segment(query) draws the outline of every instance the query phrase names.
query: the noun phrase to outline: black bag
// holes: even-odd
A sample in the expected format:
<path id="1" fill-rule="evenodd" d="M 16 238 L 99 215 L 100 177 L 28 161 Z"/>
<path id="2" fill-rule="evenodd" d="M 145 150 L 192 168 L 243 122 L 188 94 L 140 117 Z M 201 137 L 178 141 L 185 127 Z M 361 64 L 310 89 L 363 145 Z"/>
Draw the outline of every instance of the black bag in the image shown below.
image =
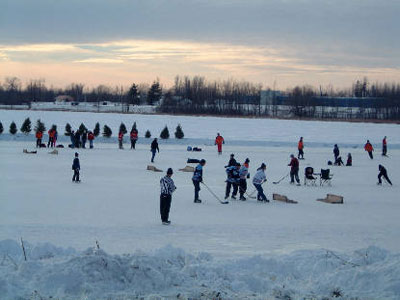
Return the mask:
<path id="1" fill-rule="evenodd" d="M 187 163 L 200 163 L 200 160 L 198 159 L 192 159 L 188 158 Z"/>

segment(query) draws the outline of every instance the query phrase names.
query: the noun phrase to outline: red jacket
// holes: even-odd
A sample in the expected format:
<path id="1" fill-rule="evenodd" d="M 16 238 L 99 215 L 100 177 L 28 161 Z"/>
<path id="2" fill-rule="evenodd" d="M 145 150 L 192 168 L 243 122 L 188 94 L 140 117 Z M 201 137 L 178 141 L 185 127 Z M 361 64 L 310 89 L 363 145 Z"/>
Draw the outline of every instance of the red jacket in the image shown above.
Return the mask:
<path id="1" fill-rule="evenodd" d="M 370 152 L 374 151 L 372 144 L 368 142 L 369 143 L 366 143 L 364 147 L 365 151 Z"/>
<path id="2" fill-rule="evenodd" d="M 304 146 L 303 141 L 300 140 L 298 143 L 298 149 L 301 150 L 305 147 Z"/>
<path id="3" fill-rule="evenodd" d="M 130 134 L 130 138 L 133 140 L 136 140 L 138 137 L 138 133 L 136 131 L 132 131 Z"/>
<path id="4" fill-rule="evenodd" d="M 88 140 L 94 140 L 94 138 L 95 138 L 93 133 L 89 133 L 88 136 Z"/>
<path id="5" fill-rule="evenodd" d="M 222 145 L 224 142 L 224 138 L 221 136 L 217 136 L 215 140 L 215 144 L 218 145 Z"/>
<path id="6" fill-rule="evenodd" d="M 294 171 L 299 169 L 299 162 L 297 158 L 293 157 L 290 162 L 288 166 L 291 166 L 291 171 Z"/>
<path id="7" fill-rule="evenodd" d="M 387 145 L 387 142 L 385 137 L 382 142 L 384 146 Z"/>
<path id="8" fill-rule="evenodd" d="M 39 131 L 37 132 L 36 133 L 36 137 L 37 139 L 41 139 L 43 137 L 43 133 Z"/>
<path id="9" fill-rule="evenodd" d="M 118 139 L 121 140 L 122 140 L 124 135 L 121 131 L 118 136 Z"/>

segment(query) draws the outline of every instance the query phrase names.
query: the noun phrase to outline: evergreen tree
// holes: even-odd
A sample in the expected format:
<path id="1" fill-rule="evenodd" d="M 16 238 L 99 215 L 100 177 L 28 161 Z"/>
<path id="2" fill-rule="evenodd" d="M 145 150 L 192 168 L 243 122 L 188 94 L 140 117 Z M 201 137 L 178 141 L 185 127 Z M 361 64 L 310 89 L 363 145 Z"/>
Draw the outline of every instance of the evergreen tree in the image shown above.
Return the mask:
<path id="1" fill-rule="evenodd" d="M 40 118 L 39 120 L 38 118 L 37 123 L 35 127 L 35 132 L 40 132 L 44 133 L 46 130 L 46 128 L 43 122 L 41 122 Z"/>
<path id="2" fill-rule="evenodd" d="M 156 102 L 160 100 L 162 95 L 162 89 L 159 82 L 158 81 L 154 81 L 149 90 L 148 93 L 147 101 L 149 105 L 152 105 Z"/>
<path id="3" fill-rule="evenodd" d="M 13 135 L 15 135 L 17 132 L 17 127 L 14 121 L 10 124 L 9 132 Z"/>
<path id="4" fill-rule="evenodd" d="M 112 133 L 112 132 L 111 128 L 106 125 L 104 125 L 103 130 L 103 136 L 108 138 L 111 137 Z"/>
<path id="5" fill-rule="evenodd" d="M 182 128 L 180 124 L 178 124 L 177 128 L 176 126 L 175 136 L 177 139 L 181 139 L 185 136 L 184 135 Z"/>
<path id="6" fill-rule="evenodd" d="M 2 134 L 4 130 L 3 125 L 0 121 L 0 134 Z"/>
<path id="7" fill-rule="evenodd" d="M 51 128 L 51 130 L 57 131 L 57 125 L 53 124 Z"/>
<path id="8" fill-rule="evenodd" d="M 138 105 L 140 104 L 140 98 L 138 96 L 138 92 L 137 87 L 135 83 L 133 83 L 128 92 L 128 102 L 129 104 Z"/>
<path id="9" fill-rule="evenodd" d="M 95 125 L 94 131 L 93 132 L 94 136 L 95 136 L 97 137 L 100 133 L 100 124 L 97 122 Z"/>
<path id="10" fill-rule="evenodd" d="M 126 134 L 127 132 L 127 130 L 125 125 L 122 121 L 119 128 L 119 132 L 123 132 L 121 133 Z"/>
<path id="11" fill-rule="evenodd" d="M 65 131 L 64 135 L 67 136 L 71 136 L 72 132 L 72 129 L 70 124 L 68 122 L 65 127 Z"/>
<path id="12" fill-rule="evenodd" d="M 163 139 L 169 139 L 170 136 L 169 131 L 167 126 L 165 126 L 160 135 L 160 138 Z"/>
<path id="13" fill-rule="evenodd" d="M 82 123 L 81 124 L 79 127 L 79 129 L 78 129 L 80 134 L 83 134 L 84 131 L 88 131 L 87 130 L 86 126 Z"/>
<path id="14" fill-rule="evenodd" d="M 151 137 L 151 133 L 148 129 L 145 133 L 145 138 L 150 138 Z"/>
<path id="15" fill-rule="evenodd" d="M 21 132 L 25 134 L 29 134 L 30 133 L 32 129 L 31 128 L 31 122 L 29 117 L 27 118 L 26 118 L 22 125 L 20 129 Z"/>
<path id="16" fill-rule="evenodd" d="M 137 131 L 137 127 L 136 122 L 134 122 L 132 127 L 131 132 L 135 130 Z"/>

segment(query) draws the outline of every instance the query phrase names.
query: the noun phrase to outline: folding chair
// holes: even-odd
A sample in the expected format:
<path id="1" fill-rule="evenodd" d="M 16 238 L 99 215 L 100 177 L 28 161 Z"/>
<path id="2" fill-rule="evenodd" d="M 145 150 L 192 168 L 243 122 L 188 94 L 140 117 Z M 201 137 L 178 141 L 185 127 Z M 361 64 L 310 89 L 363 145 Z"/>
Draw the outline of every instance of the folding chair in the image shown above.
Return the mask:
<path id="1" fill-rule="evenodd" d="M 319 174 L 314 174 L 314 169 L 311 167 L 307 167 L 305 168 L 304 177 L 304 185 L 307 185 L 308 181 L 311 185 L 316 186 L 316 183 L 317 177 L 312 176 L 314 175 L 318 175 Z"/>
<path id="2" fill-rule="evenodd" d="M 326 182 L 330 187 L 331 183 L 331 180 L 333 176 L 334 175 L 330 175 L 330 169 L 321 169 L 320 178 L 320 186 L 323 186 Z"/>

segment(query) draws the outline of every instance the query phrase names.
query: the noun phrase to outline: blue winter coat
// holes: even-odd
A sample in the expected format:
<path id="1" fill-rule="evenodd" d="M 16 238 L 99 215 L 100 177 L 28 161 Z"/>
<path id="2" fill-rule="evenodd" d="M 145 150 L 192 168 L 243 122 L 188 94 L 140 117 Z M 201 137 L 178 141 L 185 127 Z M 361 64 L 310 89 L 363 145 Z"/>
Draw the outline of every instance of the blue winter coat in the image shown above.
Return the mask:
<path id="1" fill-rule="evenodd" d="M 203 166 L 200 164 L 198 164 L 195 169 L 192 179 L 192 180 L 200 182 L 202 182 Z"/>
<path id="2" fill-rule="evenodd" d="M 80 169 L 80 165 L 79 158 L 77 157 L 75 157 L 73 161 L 72 170 Z"/>

